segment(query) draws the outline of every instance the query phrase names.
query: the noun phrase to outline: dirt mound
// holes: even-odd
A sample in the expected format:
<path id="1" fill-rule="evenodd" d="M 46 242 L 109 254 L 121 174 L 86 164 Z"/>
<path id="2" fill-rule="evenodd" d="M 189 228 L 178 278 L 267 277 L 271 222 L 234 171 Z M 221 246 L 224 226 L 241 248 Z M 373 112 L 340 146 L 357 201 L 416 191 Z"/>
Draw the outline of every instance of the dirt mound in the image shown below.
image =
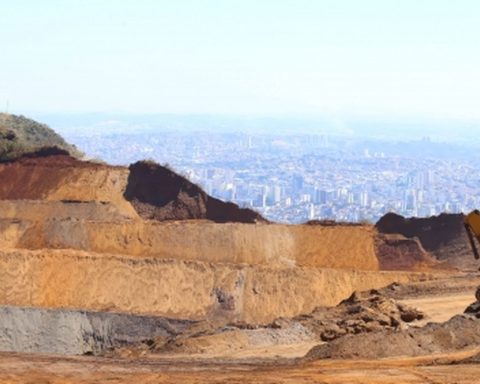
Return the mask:
<path id="1" fill-rule="evenodd" d="M 314 347 L 306 356 L 307 360 L 332 358 L 333 359 L 353 359 L 382 358 L 400 356 L 418 356 L 436 353 L 444 353 L 456 351 L 476 346 L 480 343 L 480 321 L 474 317 L 459 315 L 442 324 L 430 323 L 421 328 L 411 328 L 401 331 L 382 331 L 359 335 L 349 335 L 329 343 Z"/>
<path id="2" fill-rule="evenodd" d="M 180 353 L 184 354 L 207 353 L 229 353 L 241 349 L 261 346 L 286 345 L 319 341 L 331 341 L 349 334 L 356 334 L 373 332 L 377 330 L 397 330 L 405 327 L 405 324 L 423 318 L 423 314 L 412 308 L 409 308 L 381 295 L 378 291 L 372 290 L 360 293 L 355 293 L 335 307 L 318 307 L 311 314 L 294 317 L 290 319 L 280 318 L 267 325 L 260 325 L 244 323 L 235 323 L 229 324 L 224 321 L 201 321 L 194 324 L 169 338 L 159 338 L 151 345 L 150 352 L 157 353 Z"/>
<path id="3" fill-rule="evenodd" d="M 298 322 L 315 334 L 323 341 L 331 341 L 349 334 L 354 334 L 367 333 L 379 330 L 391 330 L 403 328 L 406 323 L 410 323 L 414 321 L 423 319 L 424 315 L 417 310 L 401 304 L 394 300 L 383 295 L 378 290 L 372 290 L 365 292 L 355 292 L 348 298 L 335 307 L 320 307 L 315 309 L 311 314 L 299 316 L 292 319 L 293 322 Z"/>
<path id="4" fill-rule="evenodd" d="M 156 338 L 149 348 L 151 353 L 170 353 L 193 354 L 203 353 L 214 354 L 222 353 L 227 354 L 243 349 L 264 346 L 285 345 L 313 342 L 320 340 L 328 342 L 350 334 L 356 335 L 381 330 L 395 330 L 404 329 L 406 324 L 423 318 L 423 314 L 413 308 L 409 308 L 391 299 L 381 295 L 379 291 L 371 290 L 360 293 L 355 293 L 335 307 L 318 307 L 312 313 L 292 318 L 279 318 L 267 325 L 261 325 L 249 323 L 234 323 L 228 324 L 225 320 L 196 322 L 182 331 L 167 338 L 163 337 Z M 142 344 L 136 348 L 143 348 Z"/>
<path id="5" fill-rule="evenodd" d="M 430 253 L 437 259 L 441 261 L 446 261 L 449 265 L 463 269 L 477 269 L 479 264 L 474 261 L 464 226 L 464 218 L 463 214 L 442 214 L 438 216 L 433 216 L 429 218 L 407 218 L 393 213 L 389 213 L 383 217 L 377 222 L 376 227 L 380 233 L 389 234 L 401 234 L 408 238 L 418 238 L 423 248 Z"/>
<path id="6" fill-rule="evenodd" d="M 379 234 L 376 243 L 376 248 L 379 264 L 381 270 L 426 270 L 438 264 L 437 260 L 425 250 L 417 238 L 408 238 L 399 234 Z"/>
<path id="7" fill-rule="evenodd" d="M 199 187 L 166 167 L 147 161 L 141 161 L 131 165 L 128 183 L 125 193 L 125 198 L 131 202 L 141 217 L 160 221 L 167 220 L 207 219 L 217 222 L 234 222 L 253 223 L 266 220 L 260 215 L 252 210 L 239 208 L 236 204 L 224 202 L 208 195 Z"/>

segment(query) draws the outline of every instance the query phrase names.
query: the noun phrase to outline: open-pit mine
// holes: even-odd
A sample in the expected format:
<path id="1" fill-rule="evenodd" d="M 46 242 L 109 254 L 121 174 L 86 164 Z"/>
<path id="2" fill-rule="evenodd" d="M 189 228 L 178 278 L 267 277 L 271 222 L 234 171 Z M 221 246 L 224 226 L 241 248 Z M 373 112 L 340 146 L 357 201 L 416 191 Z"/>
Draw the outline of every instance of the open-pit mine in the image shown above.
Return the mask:
<path id="1" fill-rule="evenodd" d="M 168 168 L 146 161 L 123 167 L 79 160 L 62 153 L 25 156 L 0 164 L 0 383 L 133 383 L 245 383 L 407 383 L 480 382 L 480 323 L 476 304 L 472 305 L 476 286 L 480 282 L 459 215 L 443 215 L 426 219 L 406 219 L 389 213 L 375 225 L 323 222 L 290 225 L 270 223 L 254 211 L 215 199 Z"/>

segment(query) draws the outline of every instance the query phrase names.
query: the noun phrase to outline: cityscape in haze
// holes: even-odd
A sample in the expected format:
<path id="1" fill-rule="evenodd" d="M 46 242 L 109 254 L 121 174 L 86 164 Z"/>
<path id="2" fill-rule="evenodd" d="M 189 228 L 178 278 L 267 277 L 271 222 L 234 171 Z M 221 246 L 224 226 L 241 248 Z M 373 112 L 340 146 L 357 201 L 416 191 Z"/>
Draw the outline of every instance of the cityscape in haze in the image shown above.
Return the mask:
<path id="1" fill-rule="evenodd" d="M 374 221 L 389 210 L 408 216 L 427 216 L 444 212 L 459 212 L 479 207 L 477 156 L 478 149 L 480 69 L 478 6 L 476 2 L 401 1 L 298 1 L 262 2 L 247 0 L 235 3 L 206 1 L 63 2 L 13 1 L 0 13 L 0 32 L 3 36 L 2 55 L 16 60 L 3 60 L 0 75 L 0 102 L 7 112 L 34 117 L 47 123 L 92 157 L 121 165 L 148 157 L 171 166 L 215 196 L 258 210 L 272 220 L 294 223 L 314 219 Z"/>
<path id="2" fill-rule="evenodd" d="M 144 121 L 136 125 L 127 121 L 109 120 L 95 123 L 85 122 L 78 126 L 71 122 L 51 119 L 52 124 L 57 124 L 65 137 L 85 152 L 88 157 L 112 163 L 125 165 L 143 159 L 151 159 L 171 167 L 205 189 L 207 193 L 226 201 L 232 201 L 243 207 L 254 208 L 270 220 L 289 223 L 298 223 L 310 220 L 330 220 L 354 222 L 375 222 L 386 213 L 393 212 L 406 216 L 426 217 L 444 212 L 463 212 L 480 207 L 480 194 L 477 187 L 480 183 L 478 143 L 466 133 L 457 135 L 457 140 L 441 138 L 441 127 L 431 127 L 422 132 L 432 132 L 432 137 L 417 135 L 414 128 L 409 136 L 404 133 L 402 140 L 394 132 L 379 134 L 378 130 L 350 130 L 330 128 L 326 125 L 316 130 L 285 129 L 277 131 L 270 129 L 258 129 L 262 124 L 267 127 L 275 123 L 268 120 L 250 119 L 248 130 L 246 121 L 223 122 L 219 119 L 172 119 L 160 126 Z M 198 130 L 191 129 L 186 122 L 198 126 Z M 242 130 L 235 130 L 235 126 L 242 126 Z"/>

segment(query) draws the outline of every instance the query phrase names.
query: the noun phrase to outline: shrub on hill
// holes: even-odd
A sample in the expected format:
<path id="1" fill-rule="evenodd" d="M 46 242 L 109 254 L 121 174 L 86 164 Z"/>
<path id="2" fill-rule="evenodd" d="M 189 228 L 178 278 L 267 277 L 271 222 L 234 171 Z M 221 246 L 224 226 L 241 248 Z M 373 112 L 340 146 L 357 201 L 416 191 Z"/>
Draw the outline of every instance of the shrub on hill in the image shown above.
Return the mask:
<path id="1" fill-rule="evenodd" d="M 4 113 L 0 113 L 0 162 L 10 161 L 31 153 L 48 153 L 45 148 L 55 148 L 76 157 L 81 157 L 82 153 L 73 145 L 68 144 L 62 137 L 46 125 L 27 118 L 23 116 L 12 115 Z"/>

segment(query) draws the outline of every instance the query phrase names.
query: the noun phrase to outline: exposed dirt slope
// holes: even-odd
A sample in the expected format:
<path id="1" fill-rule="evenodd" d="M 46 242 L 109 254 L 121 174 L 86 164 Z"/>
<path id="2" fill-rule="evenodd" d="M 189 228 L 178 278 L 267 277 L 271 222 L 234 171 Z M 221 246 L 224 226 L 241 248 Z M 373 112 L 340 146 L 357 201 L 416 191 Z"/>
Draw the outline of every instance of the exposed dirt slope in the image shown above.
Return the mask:
<path id="1" fill-rule="evenodd" d="M 227 264 L 125 257 L 87 253 L 78 251 L 56 250 L 27 251 L 23 250 L 0 250 L 0 305 L 14 305 L 28 307 L 65 308 L 81 308 L 91 310 L 110 310 L 135 314 L 147 314 L 182 319 L 220 318 L 253 323 L 267 323 L 278 317 L 289 317 L 308 312 L 321 305 L 334 305 L 355 291 L 385 286 L 394 281 L 405 282 L 428 278 L 427 274 L 418 274 L 395 272 L 373 272 L 333 269 L 298 268 L 277 268 L 242 266 Z"/>
<path id="2" fill-rule="evenodd" d="M 206 221 L 198 222 L 189 221 L 165 223 L 125 220 L 111 222 L 64 219 L 47 219 L 42 222 L 19 220 L 0 220 L 0 243 L 9 244 L 10 248 L 40 249 L 47 248 L 69 248 L 100 253 L 110 253 L 171 259 L 194 260 L 240 264 L 279 266 L 306 266 L 336 268 L 353 268 L 361 270 L 378 270 L 378 263 L 375 251 L 375 230 L 369 226 L 344 227 L 294 226 L 275 224 L 259 224 L 255 225 L 234 223 L 219 224 Z M 107 205 L 103 205 L 105 216 L 115 214 L 106 211 Z M 22 213 L 17 208 L 16 213 Z"/>
<path id="3" fill-rule="evenodd" d="M 377 222 L 376 227 L 380 233 L 391 234 L 401 234 L 409 238 L 417 237 L 425 250 L 429 252 L 439 260 L 448 262 L 449 265 L 465 269 L 478 269 L 478 263 L 474 260 L 463 224 L 464 216 L 461 214 L 444 214 L 427 218 L 405 218 L 392 212 L 383 217 Z"/>
<path id="4" fill-rule="evenodd" d="M 4 245 L 31 248 L 71 248 L 105 252 L 220 262 L 291 265 L 378 270 L 379 266 L 383 269 L 419 270 L 429 265 L 428 255 L 412 242 L 375 239 L 376 232 L 369 226 L 326 223 L 319 225 L 291 226 L 275 226 L 270 229 L 266 226 L 209 226 L 206 222 L 193 226 L 156 226 L 152 223 L 138 222 L 125 222 L 125 219 L 138 217 L 136 210 L 143 216 L 161 221 L 175 219 L 182 221 L 201 218 L 213 221 L 252 222 L 263 220 L 257 213 L 211 198 L 197 186 L 166 168 L 150 162 L 138 162 L 129 169 L 79 161 L 67 156 L 49 156 L 37 158 L 23 158 L 9 164 L 0 164 L 0 179 L 6 181 L 0 184 L 0 200 L 26 199 L 58 202 L 51 205 L 46 204 L 38 205 L 38 215 L 26 208 L 30 203 L 4 203 L 6 214 L 0 218 L 21 220 L 9 224 L 3 222 L 2 227 L 7 229 L 0 233 L 0 240 Z M 81 202 L 110 203 L 87 215 L 82 213 L 71 204 Z M 19 239 L 14 245 L 15 232 Z M 96 223 L 81 221 L 94 219 Z M 132 200 L 136 209 L 125 198 Z M 4 240 L 7 232 L 9 240 Z M 112 214 L 116 207 L 117 215 Z M 44 220 L 49 217 L 57 220 Z"/>
<path id="5" fill-rule="evenodd" d="M 49 220 L 68 220 L 109 221 L 121 222 L 137 218 L 137 216 L 125 211 L 120 210 L 118 205 L 108 202 L 104 202 L 90 201 L 86 202 L 80 201 L 70 201 L 66 200 L 60 201 L 32 200 L 0 200 L 0 220 L 12 220 L 18 223 L 22 221 L 32 224 L 45 222 Z"/>
<path id="6" fill-rule="evenodd" d="M 420 242 L 417 238 L 408 238 L 399 234 L 379 234 L 376 243 L 376 248 L 379 264 L 381 270 L 428 270 L 438 264 L 436 259 L 424 249 Z"/>
<path id="7" fill-rule="evenodd" d="M 146 219 L 152 219 L 160 221 L 169 220 L 205 219 L 217 222 L 234 222 L 253 223 L 259 221 L 265 221 L 258 213 L 252 210 L 239 208 L 236 204 L 223 202 L 206 194 L 201 188 L 169 169 L 152 162 L 141 161 L 131 165 L 127 188 L 125 192 L 125 198 L 131 202 L 139 214 Z"/>
<path id="8" fill-rule="evenodd" d="M 82 161 L 63 155 L 54 156 L 23 157 L 13 162 L 0 164 L 0 200 L 28 199 L 112 202 L 127 211 L 137 211 L 144 218 L 158 221 L 204 219 L 220 222 L 241 222 L 245 223 L 266 222 L 259 214 L 251 210 L 239 208 L 236 204 L 224 202 L 207 195 L 202 189 L 165 167 L 149 162 L 138 162 L 127 168 Z M 135 206 L 134 210 L 129 201 Z"/>
<path id="9" fill-rule="evenodd" d="M 123 193 L 126 187 L 128 175 L 128 169 L 120 167 L 114 167 L 96 163 L 81 161 L 68 156 L 50 156 L 46 157 L 34 158 L 25 157 L 10 163 L 0 164 L 0 200 L 15 200 L 24 199 L 35 200 L 88 202 L 92 201 L 103 202 L 110 202 L 116 205 L 121 211 L 130 216 L 137 216 L 135 210 L 123 197 Z"/>

